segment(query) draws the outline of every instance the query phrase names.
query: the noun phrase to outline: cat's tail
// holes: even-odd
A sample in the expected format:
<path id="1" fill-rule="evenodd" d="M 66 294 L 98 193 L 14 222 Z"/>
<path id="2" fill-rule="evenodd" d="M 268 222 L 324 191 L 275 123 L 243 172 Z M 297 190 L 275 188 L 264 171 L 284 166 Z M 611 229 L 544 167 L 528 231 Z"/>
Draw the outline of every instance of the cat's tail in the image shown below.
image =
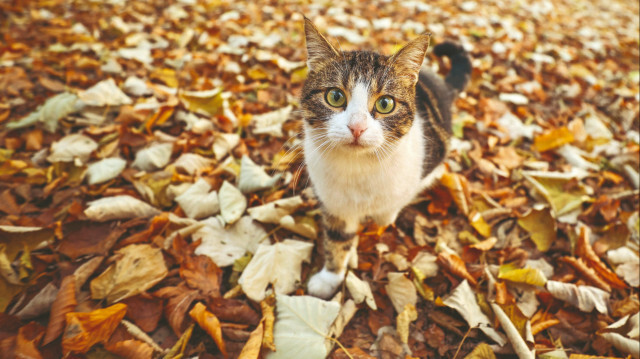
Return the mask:
<path id="1" fill-rule="evenodd" d="M 446 56 L 450 59 L 451 65 L 451 69 L 445 80 L 447 84 L 458 92 L 462 92 L 470 79 L 472 68 L 471 60 L 467 52 L 460 44 L 448 41 L 435 45 L 433 52 L 437 57 Z"/>

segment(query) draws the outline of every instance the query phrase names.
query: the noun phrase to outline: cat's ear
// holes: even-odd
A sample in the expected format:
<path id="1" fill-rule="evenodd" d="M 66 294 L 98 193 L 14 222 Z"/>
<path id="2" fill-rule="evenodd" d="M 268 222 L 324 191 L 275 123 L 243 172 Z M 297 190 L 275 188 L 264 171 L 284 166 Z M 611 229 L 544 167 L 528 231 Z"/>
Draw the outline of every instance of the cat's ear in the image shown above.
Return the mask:
<path id="1" fill-rule="evenodd" d="M 309 70 L 313 70 L 315 65 L 332 58 L 338 57 L 340 55 L 327 40 L 320 33 L 309 19 L 305 17 L 304 20 L 304 27 L 306 40 L 307 54 L 307 63 Z"/>
<path id="2" fill-rule="evenodd" d="M 430 38 L 430 34 L 423 34 L 406 45 L 390 58 L 389 64 L 396 69 L 398 73 L 404 76 L 405 74 L 415 84 L 418 78 L 418 74 L 429 46 Z"/>

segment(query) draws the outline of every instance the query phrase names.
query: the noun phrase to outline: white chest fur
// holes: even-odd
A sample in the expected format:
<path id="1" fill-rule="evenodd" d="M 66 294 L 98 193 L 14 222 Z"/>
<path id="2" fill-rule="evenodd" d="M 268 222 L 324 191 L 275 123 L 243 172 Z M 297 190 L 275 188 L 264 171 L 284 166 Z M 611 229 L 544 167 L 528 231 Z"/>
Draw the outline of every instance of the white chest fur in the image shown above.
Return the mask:
<path id="1" fill-rule="evenodd" d="M 425 143 L 422 130 L 422 119 L 417 115 L 411 129 L 392 149 L 385 149 L 386 153 L 380 152 L 378 156 L 368 153 L 361 153 L 344 147 L 324 152 L 313 142 L 314 130 L 309 126 L 305 126 L 305 138 L 304 149 L 308 172 L 317 195 L 328 212 L 350 223 L 362 221 L 366 216 L 371 216 L 381 225 L 387 225 L 394 220 L 399 211 L 411 201 L 426 185 L 421 176 L 425 150 Z"/>

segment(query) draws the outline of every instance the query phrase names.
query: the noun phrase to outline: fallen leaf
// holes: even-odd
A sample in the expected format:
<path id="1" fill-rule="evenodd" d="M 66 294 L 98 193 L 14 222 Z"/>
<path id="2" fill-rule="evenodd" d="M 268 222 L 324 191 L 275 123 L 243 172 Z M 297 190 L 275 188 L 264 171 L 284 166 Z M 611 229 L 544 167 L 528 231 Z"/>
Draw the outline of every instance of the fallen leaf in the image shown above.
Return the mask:
<path id="1" fill-rule="evenodd" d="M 48 344 L 60 336 L 64 330 L 66 315 L 74 311 L 77 305 L 76 294 L 75 277 L 71 275 L 63 279 L 56 297 L 51 306 L 49 321 L 46 330 L 43 345 L 47 345 Z"/>
<path id="2" fill-rule="evenodd" d="M 140 200 L 128 195 L 118 195 L 120 196 L 107 197 L 92 201 L 88 203 L 88 207 L 83 213 L 90 219 L 96 221 L 106 221 L 116 219 L 145 218 L 160 214 L 159 210 Z"/>
<path id="3" fill-rule="evenodd" d="M 624 289 L 627 287 L 625 283 L 603 263 L 593 249 L 589 241 L 590 233 L 590 229 L 586 226 L 582 226 L 580 229 L 580 234 L 576 246 L 576 254 L 582 258 L 590 267 L 594 269 L 603 280 L 613 288 Z"/>
<path id="4" fill-rule="evenodd" d="M 197 322 L 200 327 L 204 329 L 215 342 L 220 350 L 224 357 L 227 357 L 227 353 L 225 343 L 222 337 L 222 332 L 219 321 L 215 315 L 207 310 L 205 306 L 199 302 L 194 306 L 189 313 L 192 319 Z"/>
<path id="5" fill-rule="evenodd" d="M 180 91 L 179 97 L 186 108 L 190 111 L 198 113 L 207 116 L 215 116 L 223 112 L 223 102 L 222 89 L 218 88 L 217 89 L 202 91 Z"/>
<path id="6" fill-rule="evenodd" d="M 262 322 L 251 332 L 251 334 L 244 346 L 237 359 L 258 359 L 259 357 L 262 345 L 262 341 L 264 332 L 264 326 Z"/>
<path id="7" fill-rule="evenodd" d="M 522 283 L 536 286 L 543 287 L 547 280 L 543 273 L 537 269 L 531 268 L 518 268 L 512 265 L 501 265 L 499 271 L 498 278 L 508 280 L 512 282 L 518 283 Z"/>
<path id="8" fill-rule="evenodd" d="M 161 250 L 148 244 L 134 244 L 125 247 L 117 251 L 116 262 L 108 268 L 99 276 L 91 281 L 91 294 L 93 299 L 106 299 L 109 304 L 143 292 L 152 287 L 166 277 L 168 273 Z"/>
<path id="9" fill-rule="evenodd" d="M 551 206 L 556 216 L 559 217 L 579 208 L 584 201 L 588 199 L 588 191 L 580 183 L 569 190 L 565 189 L 569 181 L 578 177 L 580 175 L 575 173 L 541 172 L 542 171 L 523 171 L 522 174 L 547 201 Z"/>
<path id="10" fill-rule="evenodd" d="M 46 158 L 50 162 L 70 162 L 79 161 L 81 165 L 87 163 L 91 153 L 98 148 L 98 144 L 89 137 L 79 134 L 70 134 L 55 142 L 51 146 L 51 154 Z"/>
<path id="11" fill-rule="evenodd" d="M 138 340 L 129 339 L 110 344 L 105 347 L 107 350 L 124 358 L 135 359 L 151 359 L 153 355 L 154 349 L 148 344 Z"/>
<path id="12" fill-rule="evenodd" d="M 270 188 L 274 186 L 280 178 L 281 174 L 270 176 L 264 171 L 264 169 L 253 162 L 250 157 L 246 155 L 242 157 L 241 162 L 240 173 L 238 177 L 238 189 L 244 193 L 248 193 Z"/>
<path id="13" fill-rule="evenodd" d="M 640 358 L 640 347 L 638 346 L 638 342 L 640 331 L 640 313 L 636 313 L 633 315 L 627 315 L 616 322 L 599 331 L 598 335 L 601 336 L 623 353 L 627 353 L 636 358 Z"/>
<path id="14" fill-rule="evenodd" d="M 87 180 L 88 184 L 92 185 L 106 182 L 111 180 L 119 176 L 121 172 L 125 169 L 126 165 L 126 161 L 120 158 L 116 157 L 117 158 L 106 158 L 97 162 L 90 164 L 87 169 Z"/>
<path id="15" fill-rule="evenodd" d="M 475 347 L 472 352 L 467 355 L 464 359 L 495 359 L 496 357 L 494 352 L 489 344 L 485 343 L 481 343 Z"/>
<path id="16" fill-rule="evenodd" d="M 566 144 L 573 142 L 574 138 L 572 132 L 565 127 L 557 127 L 559 128 L 554 128 L 542 134 L 535 137 L 534 140 L 533 149 L 539 152 L 542 152 L 557 148 Z"/>
<path id="17" fill-rule="evenodd" d="M 284 216 L 290 215 L 299 207 L 304 203 L 300 196 L 295 196 L 293 197 L 280 199 L 260 206 L 249 208 L 247 211 L 252 218 L 263 223 L 271 223 L 278 224 Z"/>
<path id="18" fill-rule="evenodd" d="M 113 106 L 128 105 L 132 103 L 132 100 L 118 87 L 113 79 L 109 78 L 98 83 L 92 87 L 80 93 L 78 97 L 80 101 L 89 106 L 95 106 L 99 107 L 106 106 Z"/>
<path id="19" fill-rule="evenodd" d="M 229 223 L 233 223 L 241 217 L 247 206 L 247 202 L 245 197 L 238 189 L 228 182 L 224 181 L 219 191 L 218 197 L 219 199 L 221 215 L 225 222 Z"/>
<path id="20" fill-rule="evenodd" d="M 59 290 L 54 284 L 50 282 L 44 287 L 22 308 L 15 314 L 16 317 L 23 321 L 35 318 L 50 311 L 52 304 L 55 300 Z"/>
<path id="21" fill-rule="evenodd" d="M 463 280 L 443 301 L 444 304 L 456 310 L 467 322 L 470 328 L 478 328 L 485 334 L 500 346 L 506 344 L 507 340 L 491 326 L 491 323 L 489 319 L 481 310 L 476 299 L 476 296 L 466 280 Z"/>
<path id="22" fill-rule="evenodd" d="M 19 120 L 7 123 L 5 128 L 12 130 L 31 126 L 39 122 L 43 124 L 44 129 L 52 133 L 57 130 L 59 120 L 64 118 L 75 111 L 80 110 L 82 106 L 78 106 L 77 102 L 78 98 L 75 94 L 65 92 L 49 98 L 44 104 L 40 106 L 33 112 Z"/>
<path id="23" fill-rule="evenodd" d="M 498 304 L 494 303 L 491 303 L 491 307 L 497 319 L 500 323 L 505 332 L 510 343 L 519 358 L 522 359 L 528 358 L 533 359 L 535 358 L 535 352 L 530 349 L 518 330 L 514 324 Z"/>
<path id="24" fill-rule="evenodd" d="M 406 304 L 404 310 L 397 316 L 396 329 L 402 343 L 404 344 L 408 344 L 409 334 L 409 326 L 411 322 L 417 320 L 418 314 L 415 307 L 410 304 Z"/>
<path id="25" fill-rule="evenodd" d="M 204 179 L 200 178 L 185 191 L 174 199 L 180 206 L 188 217 L 196 219 L 212 216 L 218 212 L 220 208 L 217 191 L 211 191 L 211 185 L 206 181 Z"/>
<path id="26" fill-rule="evenodd" d="M 324 359 L 328 353 L 326 343 L 330 327 L 338 315 L 340 308 L 338 303 L 324 301 L 314 297 L 306 296 L 291 297 L 284 295 L 277 295 L 276 307 L 277 311 L 274 333 L 276 351 L 267 353 L 266 359 L 295 358 Z"/>
<path id="27" fill-rule="evenodd" d="M 590 286 L 579 286 L 569 283 L 565 283 L 549 280 L 545 286 L 549 293 L 556 298 L 567 302 L 584 312 L 590 312 L 595 308 L 599 313 L 608 314 L 607 304 L 609 300 L 610 294 L 600 289 Z"/>
<path id="28" fill-rule="evenodd" d="M 556 240 L 556 221 L 553 217 L 548 207 L 535 207 L 518 219 L 518 224 L 524 229 L 530 233 L 531 239 L 534 243 L 539 251 L 546 252 Z"/>
<path id="29" fill-rule="evenodd" d="M 98 343 L 103 343 L 107 341 L 125 315 L 128 307 L 123 303 L 118 303 L 106 308 L 99 309 L 86 313 L 80 313 L 74 312 L 66 314 L 66 328 L 62 340 L 62 348 L 65 355 L 72 352 L 79 353 L 85 353 L 94 345 Z"/>
<path id="30" fill-rule="evenodd" d="M 289 106 L 270 112 L 259 115 L 252 116 L 253 130 L 253 134 L 264 134 L 279 137 L 283 136 L 282 125 L 288 118 L 293 108 L 290 104 Z"/>
<path id="31" fill-rule="evenodd" d="M 355 303 L 359 304 L 365 301 L 368 306 L 373 310 L 378 310 L 370 287 L 369 283 L 364 281 L 360 279 L 350 270 L 347 274 L 345 281 L 348 290 Z"/>
<path id="32" fill-rule="evenodd" d="M 439 253 L 437 259 L 437 263 L 442 267 L 447 269 L 456 276 L 464 279 L 470 282 L 475 286 L 477 282 L 475 278 L 471 276 L 466 267 L 466 264 L 457 254 L 449 252 L 444 251 Z"/>
<path id="33" fill-rule="evenodd" d="M 218 267 L 225 267 L 231 265 L 238 259 L 245 255 L 247 251 L 255 254 L 260 243 L 268 239 L 267 233 L 248 216 L 244 216 L 227 228 L 216 218 L 211 218 L 201 221 L 202 226 L 197 229 L 192 235 L 194 241 L 200 240 L 201 244 L 195 249 L 195 254 L 202 254 L 211 258 Z"/>
<path id="34" fill-rule="evenodd" d="M 186 324 L 185 319 L 189 318 L 186 314 L 194 300 L 195 300 L 200 296 L 198 290 L 191 290 L 183 284 L 176 287 L 164 287 L 154 293 L 155 296 L 166 299 L 167 301 L 164 307 L 164 314 L 176 336 L 183 336 Z"/>
<path id="35" fill-rule="evenodd" d="M 389 272 L 387 275 L 389 282 L 385 285 L 385 289 L 397 313 L 401 313 L 407 305 L 411 305 L 415 307 L 418 299 L 416 289 L 412 281 L 406 277 L 404 273 L 396 272 Z"/>
<path id="36" fill-rule="evenodd" d="M 187 256 L 180 266 L 180 275 L 191 288 L 197 289 L 205 296 L 220 297 L 220 286 L 222 279 L 222 272 L 209 257 L 202 255 L 196 256 Z"/>
<path id="37" fill-rule="evenodd" d="M 313 243 L 308 243 L 296 240 L 287 239 L 283 241 L 272 245 L 264 244 L 260 244 L 253 257 L 243 272 L 238 281 L 247 297 L 257 302 L 265 298 L 265 291 L 270 282 L 273 286 L 275 293 L 280 294 L 288 294 L 292 292 L 296 289 L 296 282 L 300 281 L 301 270 L 303 261 L 309 262 L 313 247 Z"/>
<path id="38" fill-rule="evenodd" d="M 182 170 L 188 174 L 193 175 L 197 173 L 200 173 L 202 169 L 209 167 L 213 165 L 215 161 L 197 154 L 191 153 L 184 153 L 172 164 L 177 168 Z"/>
<path id="39" fill-rule="evenodd" d="M 173 145 L 170 143 L 157 143 L 145 148 L 137 151 L 135 159 L 131 166 L 138 169 L 146 171 L 151 171 L 163 168 L 169 163 L 171 157 Z"/>

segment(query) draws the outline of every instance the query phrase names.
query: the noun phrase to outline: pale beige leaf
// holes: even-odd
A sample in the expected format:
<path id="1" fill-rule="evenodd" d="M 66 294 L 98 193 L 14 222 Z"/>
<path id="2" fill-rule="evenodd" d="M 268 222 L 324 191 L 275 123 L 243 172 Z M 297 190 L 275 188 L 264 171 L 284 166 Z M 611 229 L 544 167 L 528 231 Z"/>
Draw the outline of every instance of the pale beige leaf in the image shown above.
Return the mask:
<path id="1" fill-rule="evenodd" d="M 245 211 L 247 204 L 246 198 L 244 196 L 237 188 L 228 182 L 224 181 L 219 191 L 218 197 L 219 199 L 221 215 L 225 222 L 229 223 L 233 223 L 239 219 Z"/>
<path id="2" fill-rule="evenodd" d="M 368 306 L 373 310 L 377 310 L 377 307 L 369 283 L 364 281 L 360 279 L 351 271 L 349 271 L 346 277 L 345 282 L 348 290 L 356 304 L 361 304 L 364 300 Z"/>
<path id="3" fill-rule="evenodd" d="M 387 275 L 389 282 L 385 287 L 387 293 L 397 313 L 401 313 L 407 304 L 413 305 L 415 307 L 418 298 L 416 289 L 412 281 L 406 277 L 404 273 L 396 272 L 391 272 Z"/>
<path id="4" fill-rule="evenodd" d="M 280 294 L 288 294 L 294 291 L 296 287 L 296 283 L 300 281 L 302 262 L 304 261 L 308 262 L 313 248 L 313 243 L 308 243 L 296 240 L 287 239 L 283 241 L 272 245 L 264 244 L 260 244 L 255 254 L 243 272 L 238 282 L 247 296 L 254 301 L 261 301 L 265 296 L 265 291 L 270 282 L 273 286 L 275 293 Z"/>
<path id="5" fill-rule="evenodd" d="M 205 180 L 201 178 L 185 191 L 174 199 L 180 206 L 187 216 L 187 217 L 197 219 L 211 216 L 217 213 L 220 208 L 217 191 L 210 192 L 212 186 Z"/>
<path id="6" fill-rule="evenodd" d="M 582 311 L 586 312 L 590 312 L 594 309 L 601 313 L 606 314 L 608 313 L 607 304 L 609 300 L 610 294 L 598 288 L 590 286 L 577 286 L 571 283 L 566 283 L 550 280 L 548 280 L 545 286 L 548 291 L 556 298 L 568 302 Z"/>
<path id="7" fill-rule="evenodd" d="M 120 196 L 106 197 L 88 203 L 88 207 L 83 213 L 90 219 L 96 221 L 106 221 L 116 219 L 145 218 L 153 216 L 162 213 L 158 209 L 136 198 L 126 195 L 118 195 Z"/>
<path id="8" fill-rule="evenodd" d="M 260 243 L 268 239 L 267 233 L 248 216 L 244 216 L 226 229 L 218 218 L 209 218 L 191 226 L 185 228 L 185 230 L 193 227 L 195 230 L 192 235 L 193 240 L 201 240 L 201 244 L 196 248 L 195 253 L 206 255 L 212 259 L 218 267 L 223 267 L 231 265 L 238 259 L 248 252 L 255 253 Z"/>

